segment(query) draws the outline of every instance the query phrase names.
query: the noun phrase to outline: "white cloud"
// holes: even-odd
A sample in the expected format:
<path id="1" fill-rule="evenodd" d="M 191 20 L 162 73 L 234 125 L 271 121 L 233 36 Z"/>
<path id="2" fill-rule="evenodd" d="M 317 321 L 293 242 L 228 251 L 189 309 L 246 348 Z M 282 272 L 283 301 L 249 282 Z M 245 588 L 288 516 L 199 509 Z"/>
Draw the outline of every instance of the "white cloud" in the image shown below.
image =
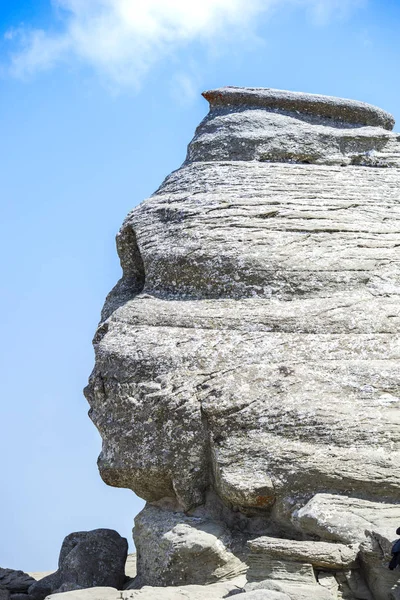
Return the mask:
<path id="1" fill-rule="evenodd" d="M 320 22 L 360 4 L 365 0 L 52 0 L 63 24 L 63 31 L 55 33 L 38 30 L 19 29 L 6 32 L 5 38 L 14 41 L 19 40 L 19 48 L 11 55 L 11 71 L 14 76 L 23 78 L 42 70 L 50 69 L 60 62 L 76 58 L 94 68 L 114 84 L 120 85 L 138 86 L 154 64 L 192 41 L 215 43 L 216 37 L 244 29 L 257 21 L 256 17 L 269 9 L 298 4 L 313 12 L 314 17 Z"/>

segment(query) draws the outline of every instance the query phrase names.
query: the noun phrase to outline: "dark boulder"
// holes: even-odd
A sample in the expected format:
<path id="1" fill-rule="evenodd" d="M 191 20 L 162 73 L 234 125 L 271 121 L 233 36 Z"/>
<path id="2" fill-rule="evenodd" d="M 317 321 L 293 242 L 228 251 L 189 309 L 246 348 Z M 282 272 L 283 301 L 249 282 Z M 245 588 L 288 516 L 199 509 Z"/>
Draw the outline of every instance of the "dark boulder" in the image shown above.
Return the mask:
<path id="1" fill-rule="evenodd" d="M 21 570 L 17 570 L 5 568 L 0 568 L 0 590 L 6 589 L 11 594 L 20 594 L 26 593 L 28 589 L 36 580 Z M 0 599 L 3 600 L 3 596 L 0 595 Z"/>
<path id="2" fill-rule="evenodd" d="M 107 529 L 98 529 L 93 531 L 72 533 L 65 538 L 60 551 L 58 570 L 30 586 L 28 592 L 31 600 L 42 600 L 49 594 L 93 587 L 112 587 L 122 589 L 125 579 L 125 564 L 127 556 L 128 546 L 127 540 L 123 538 L 115 531 Z"/>

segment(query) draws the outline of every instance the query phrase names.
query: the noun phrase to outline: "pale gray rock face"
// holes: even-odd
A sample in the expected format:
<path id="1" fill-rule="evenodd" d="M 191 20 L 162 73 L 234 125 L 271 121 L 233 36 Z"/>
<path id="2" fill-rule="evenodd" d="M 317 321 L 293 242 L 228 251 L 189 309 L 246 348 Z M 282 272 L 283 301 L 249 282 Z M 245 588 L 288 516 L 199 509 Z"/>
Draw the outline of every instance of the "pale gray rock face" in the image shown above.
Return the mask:
<path id="1" fill-rule="evenodd" d="M 333 600 L 341 596 L 334 596 L 331 591 L 315 582 L 306 584 L 304 582 L 286 581 L 285 580 L 279 581 L 267 580 L 256 583 L 251 583 L 246 586 L 246 593 L 248 589 L 251 592 L 258 590 L 269 590 L 279 592 L 288 596 L 290 600 Z M 243 596 L 243 600 L 246 600 L 247 596 Z"/>
<path id="2" fill-rule="evenodd" d="M 212 493 L 224 509 L 209 514 L 219 527 L 228 523 L 233 541 L 225 547 L 246 562 L 246 542 L 254 533 L 297 540 L 365 543 L 357 536 L 336 536 L 319 524 L 311 526 L 306 514 L 313 497 L 323 494 L 373 506 L 376 535 L 389 536 L 381 518 L 391 505 L 393 533 L 400 524 L 400 338 L 398 334 L 400 321 L 400 144 L 398 134 L 392 132 L 393 118 L 382 110 L 354 101 L 271 90 L 223 88 L 204 94 L 212 107 L 190 143 L 185 164 L 170 175 L 153 195 L 128 215 L 116 240 L 124 276 L 108 296 L 95 339 L 96 364 L 86 390 L 91 417 L 104 439 L 98 467 L 106 484 L 129 488 L 164 511 L 187 512 L 205 504 Z M 305 561 L 318 594 L 337 593 L 319 584 L 318 565 Z M 353 531 L 353 511 L 341 506 L 340 518 Z M 364 551 L 358 576 L 363 578 L 368 552 Z M 384 600 L 378 585 L 371 583 L 376 600 Z M 149 554 L 145 539 L 138 537 L 144 556 Z M 345 579 L 333 576 L 339 591 Z M 161 537 L 155 547 L 164 552 Z M 387 577 L 381 568 L 376 579 Z M 340 573 L 352 568 L 342 565 Z"/>
<path id="3" fill-rule="evenodd" d="M 239 580 L 237 581 L 218 583 L 205 586 L 194 585 L 170 587 L 155 587 L 145 586 L 138 590 L 129 590 L 119 591 L 115 588 L 105 587 L 90 588 L 88 589 L 69 592 L 62 595 L 56 594 L 49 596 L 52 600 L 218 600 L 225 598 L 238 591 L 243 591 L 241 585 L 245 581 Z"/>
<path id="4" fill-rule="evenodd" d="M 374 107 L 355 101 L 273 90 L 249 89 L 245 92 L 233 87 L 203 93 L 204 97 L 210 102 L 211 110 L 199 127 L 188 149 L 188 161 L 233 160 L 252 160 L 274 162 L 289 162 L 340 165 L 399 166 L 399 158 L 396 154 L 397 135 L 391 132 L 394 122 L 392 116 Z"/>
<path id="5" fill-rule="evenodd" d="M 264 589 L 265 590 L 256 590 L 246 593 L 245 600 L 290 600 L 290 596 L 284 593 L 276 591 Z"/>
<path id="6" fill-rule="evenodd" d="M 293 515 L 292 520 L 304 531 L 311 535 L 349 544 L 364 542 L 370 535 L 377 534 L 384 540 L 386 545 L 390 546 L 399 522 L 399 504 L 376 503 L 356 498 L 352 498 L 345 496 L 337 496 L 329 494 L 317 494 L 304 506 Z"/>
<path id="7" fill-rule="evenodd" d="M 325 494 L 318 494 L 293 516 L 293 520 L 299 524 L 303 531 L 326 538 L 346 543 L 361 543 L 359 556 L 367 582 L 373 594 L 371 597 L 381 600 L 400 597 L 400 579 L 398 571 L 388 571 L 387 566 L 390 560 L 393 535 L 399 521 L 398 505 L 386 503 L 382 504 L 375 503 L 355 498 Z M 351 587 L 351 580 L 346 582 Z"/>
<path id="8" fill-rule="evenodd" d="M 309 563 L 315 567 L 325 568 L 332 570 L 339 570 L 347 568 L 352 568 L 357 566 L 357 558 L 359 549 L 357 545 L 349 546 L 342 544 L 335 544 L 323 542 L 301 541 L 272 538 L 263 536 L 248 542 L 248 545 L 254 555 L 267 556 L 277 559 L 284 559 Z"/>
<path id="9" fill-rule="evenodd" d="M 193 584 L 209 584 L 228 579 L 234 579 L 247 571 L 246 565 L 227 549 L 231 543 L 231 537 L 227 527 L 200 516 L 187 516 L 157 507 L 148 506 L 135 518 L 134 538 L 137 550 L 137 566 L 141 585 L 166 586 Z"/>

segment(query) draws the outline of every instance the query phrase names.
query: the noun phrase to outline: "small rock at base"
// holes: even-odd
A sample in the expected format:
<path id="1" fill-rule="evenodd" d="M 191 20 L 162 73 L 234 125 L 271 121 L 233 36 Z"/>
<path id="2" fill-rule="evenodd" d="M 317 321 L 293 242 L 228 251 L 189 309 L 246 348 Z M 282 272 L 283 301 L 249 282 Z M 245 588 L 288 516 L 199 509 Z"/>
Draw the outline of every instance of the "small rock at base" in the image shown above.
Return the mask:
<path id="1" fill-rule="evenodd" d="M 128 547 L 127 540 L 119 535 L 116 531 L 107 529 L 99 529 L 87 532 L 78 532 L 72 533 L 66 537 L 61 547 L 58 571 L 34 583 L 29 588 L 28 592 L 33 600 L 43 600 L 48 595 L 60 592 L 67 592 L 101 586 L 106 586 L 121 589 L 125 582 L 125 565 Z"/>

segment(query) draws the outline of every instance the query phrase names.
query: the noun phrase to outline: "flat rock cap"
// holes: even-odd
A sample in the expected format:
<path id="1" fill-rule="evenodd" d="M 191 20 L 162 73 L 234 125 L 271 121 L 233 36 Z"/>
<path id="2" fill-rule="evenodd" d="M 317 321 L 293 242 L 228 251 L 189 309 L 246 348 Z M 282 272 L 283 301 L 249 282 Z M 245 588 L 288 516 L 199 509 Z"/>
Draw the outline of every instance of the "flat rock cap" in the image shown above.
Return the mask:
<path id="1" fill-rule="evenodd" d="M 211 109 L 224 106 L 248 106 L 302 113 L 358 125 L 375 126 L 390 130 L 394 128 L 395 120 L 391 114 L 379 108 L 363 102 L 329 96 L 265 88 L 244 88 L 227 86 L 203 92 L 203 96 L 210 104 Z"/>

